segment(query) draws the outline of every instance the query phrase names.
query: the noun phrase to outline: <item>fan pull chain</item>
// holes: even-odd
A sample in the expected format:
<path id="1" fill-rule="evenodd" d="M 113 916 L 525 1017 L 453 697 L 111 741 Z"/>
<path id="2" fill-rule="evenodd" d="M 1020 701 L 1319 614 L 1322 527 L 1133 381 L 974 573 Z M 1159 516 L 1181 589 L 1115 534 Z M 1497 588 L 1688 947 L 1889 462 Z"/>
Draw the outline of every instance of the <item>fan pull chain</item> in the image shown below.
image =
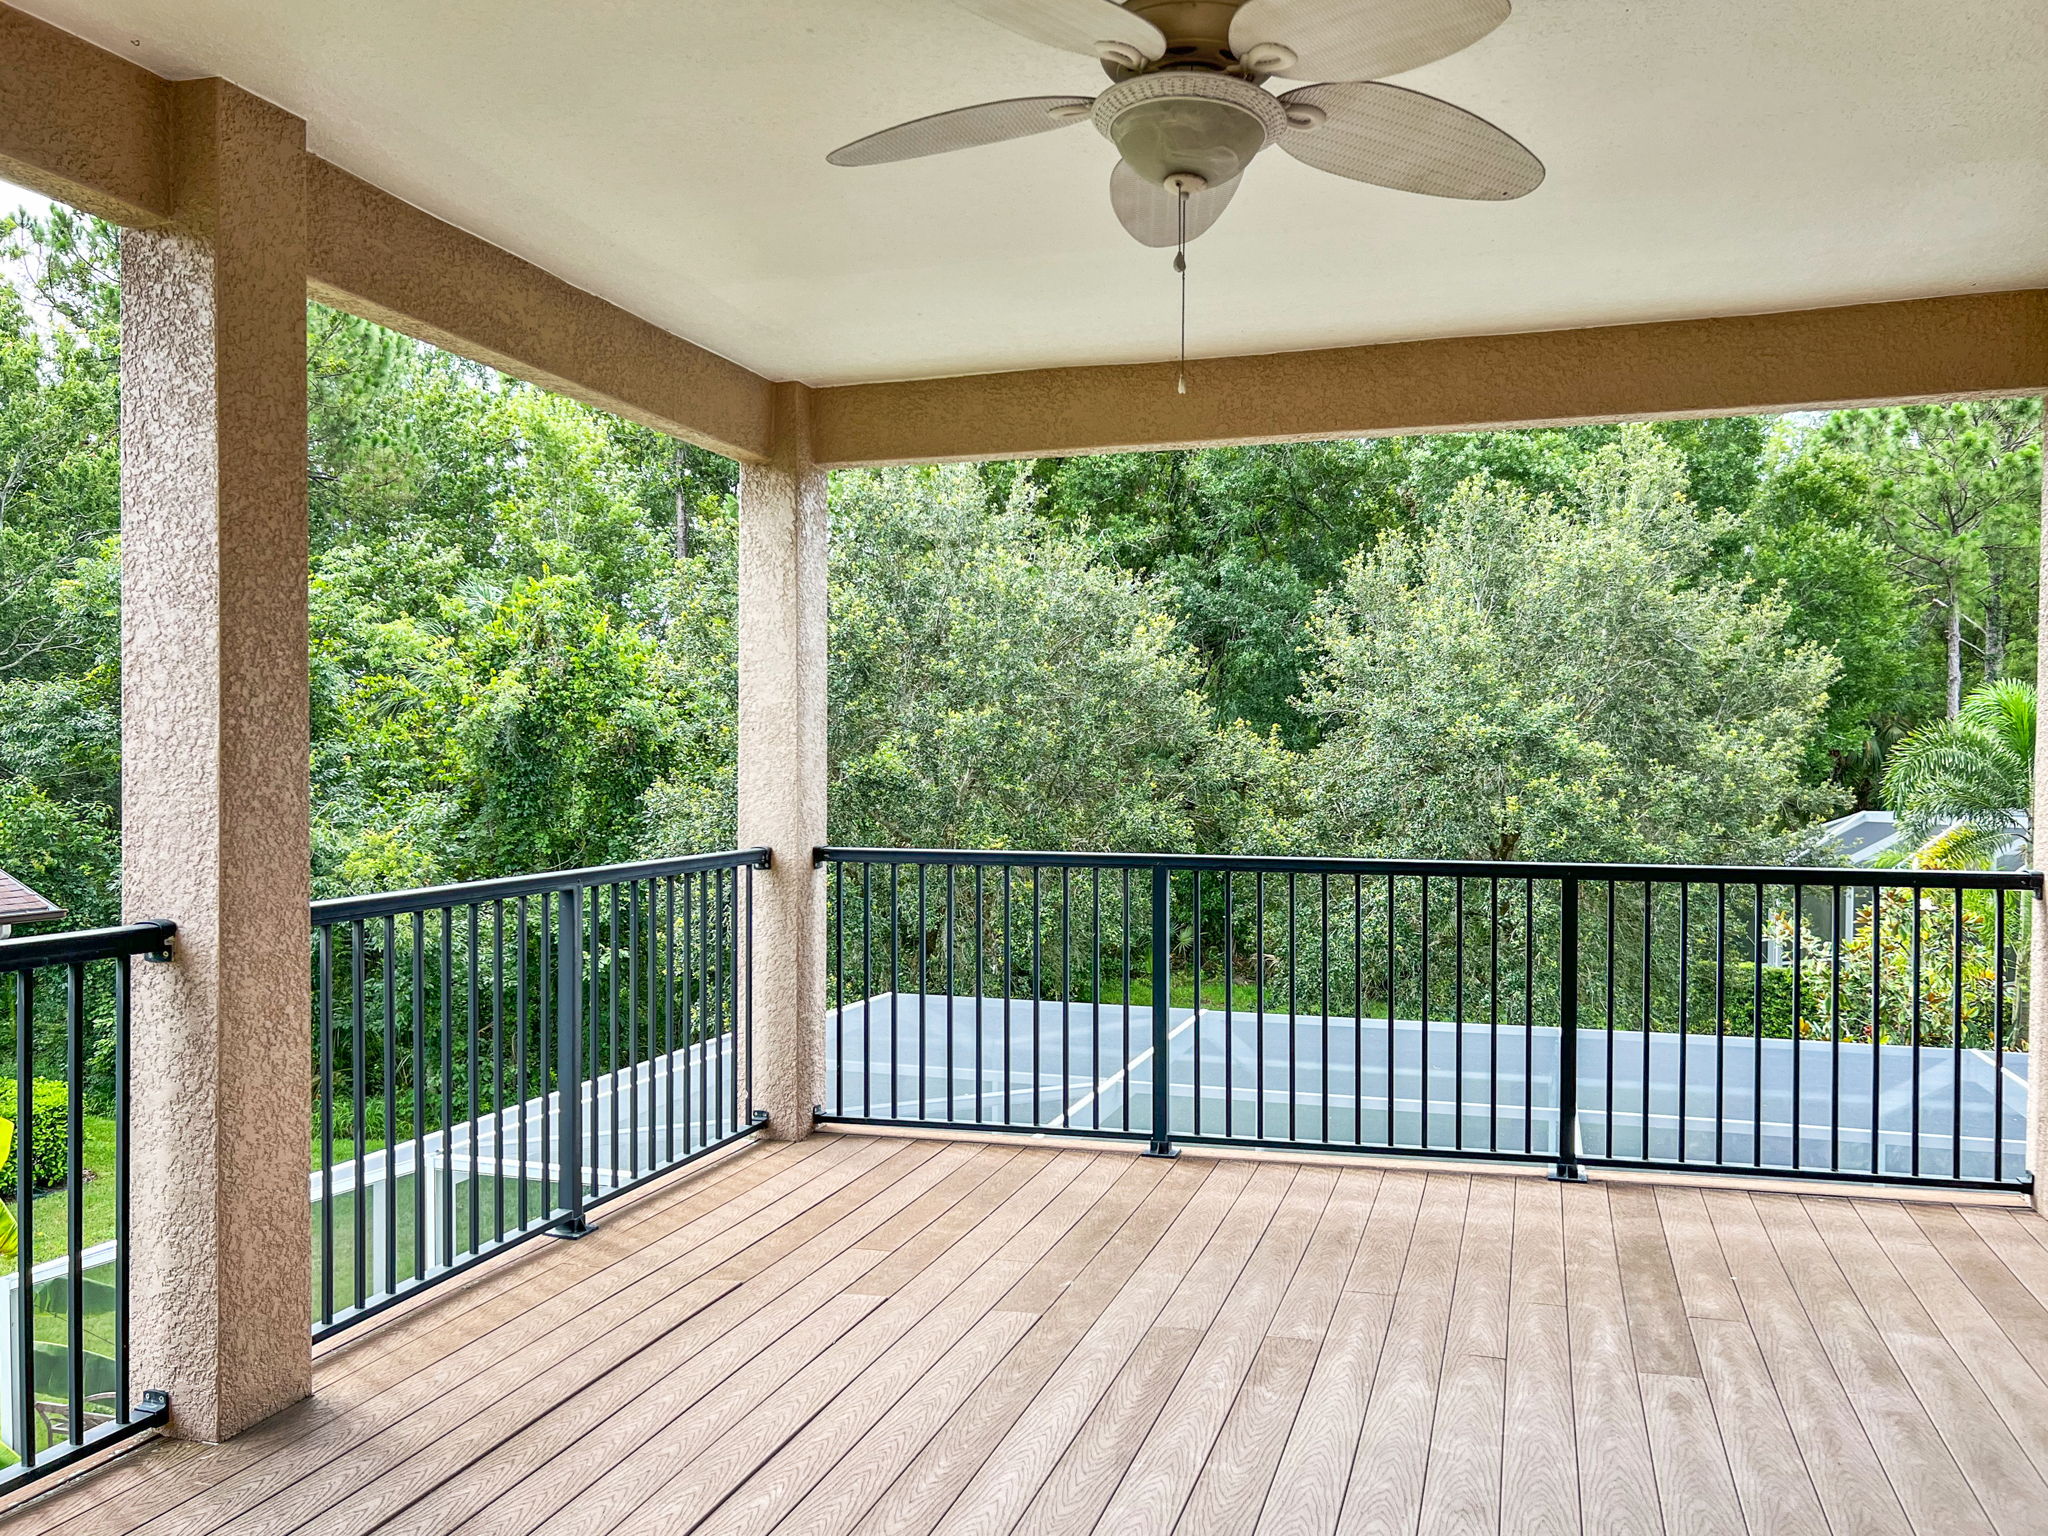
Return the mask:
<path id="1" fill-rule="evenodd" d="M 1173 266 L 1180 278 L 1180 313 L 1179 366 L 1177 378 L 1177 394 L 1187 395 L 1187 265 L 1185 256 L 1188 191 L 1183 187 L 1177 191 L 1177 251 Z"/>

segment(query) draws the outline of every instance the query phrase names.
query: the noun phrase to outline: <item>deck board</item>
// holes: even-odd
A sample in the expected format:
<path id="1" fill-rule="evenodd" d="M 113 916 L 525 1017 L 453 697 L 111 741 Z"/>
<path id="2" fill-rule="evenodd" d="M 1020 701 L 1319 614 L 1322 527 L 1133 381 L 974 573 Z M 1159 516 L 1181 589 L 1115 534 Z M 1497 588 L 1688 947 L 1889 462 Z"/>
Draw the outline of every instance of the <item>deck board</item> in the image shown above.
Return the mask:
<path id="1" fill-rule="evenodd" d="M 582 1242 L 530 1244 L 321 1353 L 315 1397 L 223 1447 L 151 1442 L 9 1511 L 4 1530 L 82 1536 L 701 1532 L 708 1536 L 1068 1536 L 1072 1533 L 1323 1536 L 1355 1531 L 1649 1532 L 2032 1531 L 2048 1502 L 2048 1224 L 2017 1208 L 1637 1182 L 1557 1185 L 1535 1175 L 1241 1160 L 1189 1152 L 1171 1163 L 1108 1150 L 840 1134 L 749 1148 L 621 1204 Z"/>

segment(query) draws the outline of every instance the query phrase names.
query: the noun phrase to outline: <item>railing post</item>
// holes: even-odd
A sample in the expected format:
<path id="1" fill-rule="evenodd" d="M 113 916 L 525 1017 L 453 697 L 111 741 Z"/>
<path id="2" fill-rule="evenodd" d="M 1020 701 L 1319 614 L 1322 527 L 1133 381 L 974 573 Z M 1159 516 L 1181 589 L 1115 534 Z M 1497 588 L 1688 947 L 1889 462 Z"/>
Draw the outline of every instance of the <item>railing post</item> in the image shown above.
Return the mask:
<path id="1" fill-rule="evenodd" d="M 1560 992 L 1558 1078 L 1559 1119 L 1556 1161 L 1550 1178 L 1581 1183 L 1587 1178 L 1580 1164 L 1577 1126 L 1578 1096 L 1579 910 L 1580 882 L 1575 876 L 1560 880 L 1561 915 L 1560 934 Z"/>
<path id="2" fill-rule="evenodd" d="M 1168 1052 L 1170 1029 L 1170 983 L 1169 936 L 1170 870 L 1163 864 L 1155 864 L 1152 871 L 1151 892 L 1152 1008 L 1152 1128 L 1146 1156 L 1171 1158 L 1179 1155 L 1170 1138 L 1170 1086 Z"/>
<path id="3" fill-rule="evenodd" d="M 571 888 L 562 895 L 559 942 L 557 1029 L 558 1169 L 565 1212 L 550 1230 L 564 1238 L 579 1238 L 592 1229 L 585 1214 L 581 1103 L 583 1080 L 582 1036 L 585 1025 L 582 970 L 583 948 L 582 891 Z"/>

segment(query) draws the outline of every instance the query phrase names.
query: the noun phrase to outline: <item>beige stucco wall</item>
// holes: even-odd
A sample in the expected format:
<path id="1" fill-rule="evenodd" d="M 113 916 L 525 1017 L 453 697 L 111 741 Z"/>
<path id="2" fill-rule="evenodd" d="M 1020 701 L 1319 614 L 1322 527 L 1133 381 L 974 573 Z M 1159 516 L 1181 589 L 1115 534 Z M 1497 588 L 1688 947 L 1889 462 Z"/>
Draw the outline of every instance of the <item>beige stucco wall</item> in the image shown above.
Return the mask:
<path id="1" fill-rule="evenodd" d="M 784 1139 L 807 1135 L 823 1086 L 824 943 L 824 871 L 813 867 L 813 849 L 825 842 L 827 789 L 826 478 L 809 456 L 809 391 L 787 384 L 776 391 L 774 453 L 765 463 L 744 467 L 741 474 L 738 616 L 739 676 L 738 800 L 740 845 L 772 848 L 774 867 L 755 877 L 755 1080 L 757 1104 L 768 1112 L 770 1134 Z"/>
<path id="2" fill-rule="evenodd" d="M 0 4 L 0 176 L 120 223 L 149 223 L 167 215 L 171 209 L 170 90 L 166 80 L 9 7 Z"/>
<path id="3" fill-rule="evenodd" d="M 306 1394 L 310 1387 L 308 1146 L 309 1052 L 307 517 L 305 457 L 305 190 L 302 122 L 219 81 L 174 87 L 178 145 L 175 226 L 126 234 L 123 244 L 123 883 L 129 918 L 169 917 L 180 925 L 172 964 L 137 966 L 131 1079 L 134 1385 L 170 1392 L 175 1430 L 198 1439 L 222 1439 Z"/>
<path id="4" fill-rule="evenodd" d="M 315 157 L 310 160 L 311 282 L 315 297 L 547 388 L 745 461 L 769 451 L 770 384 L 738 365 L 689 343 L 413 207 Z"/>
<path id="5" fill-rule="evenodd" d="M 1650 324 L 1450 339 L 1198 361 L 1190 365 L 1188 394 L 1176 394 L 1174 364 L 1056 369 L 823 389 L 815 395 L 815 448 L 822 464 L 914 463 L 1666 417 L 1723 415 L 2048 390 L 2048 290 Z"/>

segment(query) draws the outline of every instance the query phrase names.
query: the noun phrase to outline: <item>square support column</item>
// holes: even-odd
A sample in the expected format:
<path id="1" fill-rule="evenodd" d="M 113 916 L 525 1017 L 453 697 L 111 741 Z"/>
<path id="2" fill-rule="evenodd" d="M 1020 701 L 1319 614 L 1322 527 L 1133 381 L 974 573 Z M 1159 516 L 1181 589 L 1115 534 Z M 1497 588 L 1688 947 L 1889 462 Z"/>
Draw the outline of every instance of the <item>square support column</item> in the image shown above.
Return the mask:
<path id="1" fill-rule="evenodd" d="M 772 1137 L 795 1140 L 808 1134 L 822 1093 L 825 984 L 825 911 L 823 871 L 813 867 L 813 850 L 826 840 L 827 726 L 827 476 L 811 460 L 809 391 L 798 384 L 776 386 L 773 453 L 766 462 L 741 467 L 738 598 L 738 821 L 740 845 L 770 847 L 774 867 L 755 877 L 756 908 L 752 970 L 755 992 L 754 1085 Z"/>
<path id="2" fill-rule="evenodd" d="M 129 918 L 172 918 L 179 926 L 172 963 L 136 966 L 132 1063 L 133 1384 L 170 1393 L 173 1432 L 205 1441 L 225 1439 L 310 1392 L 309 1047 L 309 810 L 305 332 L 306 208 L 303 122 L 229 84 L 207 79 L 173 86 L 176 217 L 166 228 L 127 231 L 122 239 L 123 901 Z"/>

